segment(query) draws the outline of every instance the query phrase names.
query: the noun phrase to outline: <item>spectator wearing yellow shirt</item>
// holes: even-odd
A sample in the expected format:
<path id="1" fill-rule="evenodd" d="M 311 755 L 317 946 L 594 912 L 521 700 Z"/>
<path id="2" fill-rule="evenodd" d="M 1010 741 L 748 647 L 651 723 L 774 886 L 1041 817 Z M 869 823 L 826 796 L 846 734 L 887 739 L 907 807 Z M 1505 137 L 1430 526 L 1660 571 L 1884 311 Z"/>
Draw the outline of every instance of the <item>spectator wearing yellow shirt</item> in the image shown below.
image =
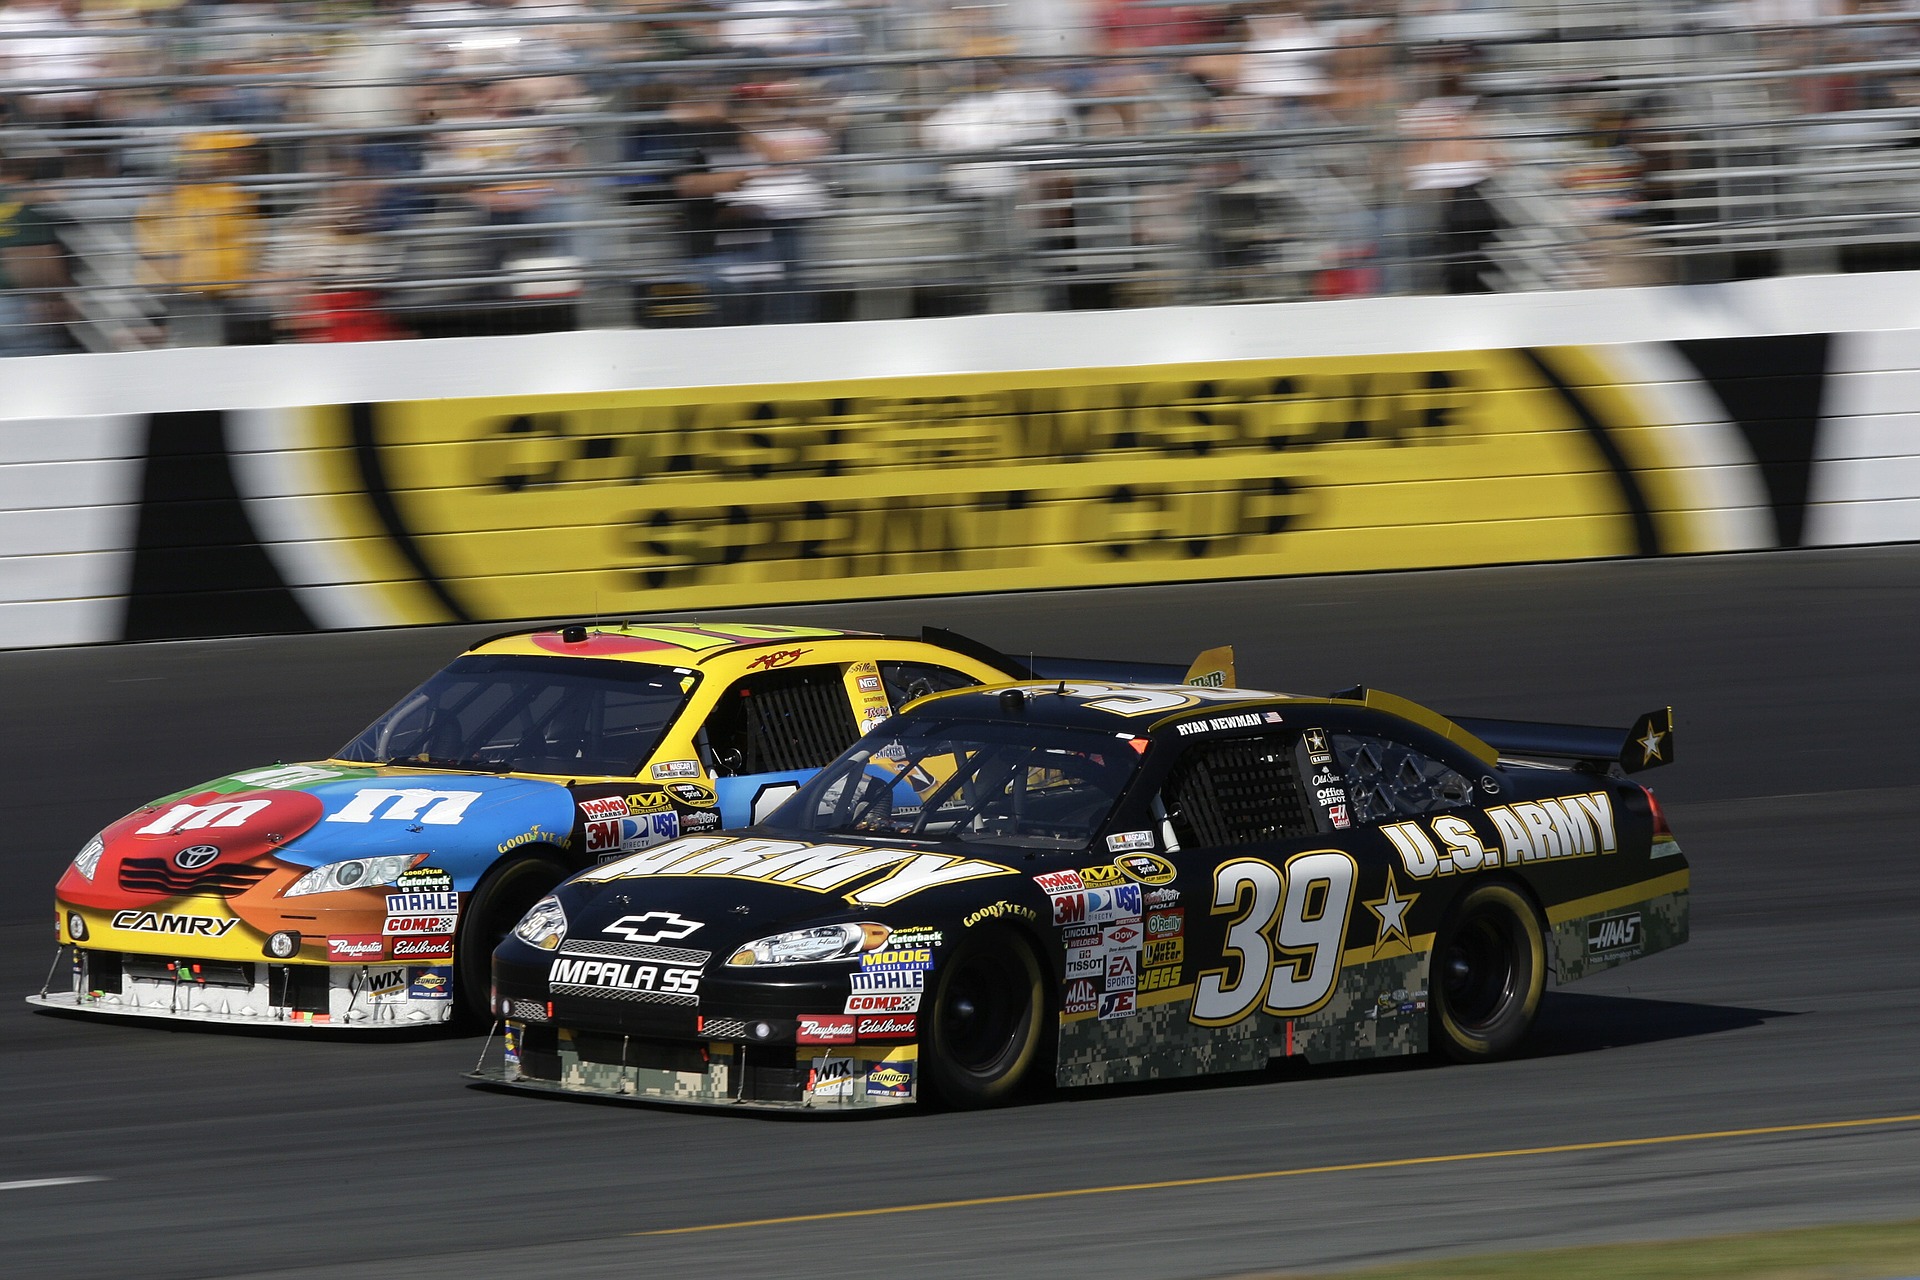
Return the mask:
<path id="1" fill-rule="evenodd" d="M 264 306 L 259 296 L 258 264 L 264 225 L 255 199 L 235 179 L 245 170 L 252 137 L 241 132 L 219 131 L 191 135 L 183 144 L 177 180 L 167 189 L 143 201 L 135 216 L 136 243 L 142 258 L 142 282 L 166 296 L 168 344 L 178 346 L 217 345 L 262 340 Z"/>

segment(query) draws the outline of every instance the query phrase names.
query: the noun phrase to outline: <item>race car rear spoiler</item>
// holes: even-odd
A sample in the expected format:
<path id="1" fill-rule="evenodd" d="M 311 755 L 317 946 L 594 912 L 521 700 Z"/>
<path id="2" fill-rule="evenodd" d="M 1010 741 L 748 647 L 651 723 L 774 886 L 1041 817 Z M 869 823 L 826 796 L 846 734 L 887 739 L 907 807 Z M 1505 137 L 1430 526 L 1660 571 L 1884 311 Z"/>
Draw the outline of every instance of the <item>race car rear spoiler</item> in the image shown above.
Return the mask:
<path id="1" fill-rule="evenodd" d="M 1005 670 L 1013 679 L 1076 679 L 1120 683 L 1195 684 L 1223 687 L 1235 684 L 1234 658 L 1231 645 L 1207 650 L 1186 667 L 1173 664 L 1032 655 L 1022 658 L 997 651 L 986 644 L 948 630 L 930 626 L 922 628 L 922 641 L 965 654 Z"/>
<path id="2" fill-rule="evenodd" d="M 1626 730 L 1597 727 L 1458 717 L 1454 722 L 1496 749 L 1502 757 L 1550 760 L 1569 760 L 1599 773 L 1616 764 L 1628 774 L 1672 763 L 1676 755 L 1672 709 L 1669 705 L 1643 714 Z"/>

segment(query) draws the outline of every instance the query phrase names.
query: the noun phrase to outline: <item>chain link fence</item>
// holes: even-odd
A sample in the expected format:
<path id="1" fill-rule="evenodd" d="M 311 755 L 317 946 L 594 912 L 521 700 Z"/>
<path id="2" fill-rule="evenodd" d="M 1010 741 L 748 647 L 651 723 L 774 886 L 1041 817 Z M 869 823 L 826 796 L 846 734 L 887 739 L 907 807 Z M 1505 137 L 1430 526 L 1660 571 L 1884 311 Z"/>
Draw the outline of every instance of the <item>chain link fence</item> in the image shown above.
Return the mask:
<path id="1" fill-rule="evenodd" d="M 17 0 L 0 8 L 0 350 L 11 353 L 519 332 L 573 328 L 736 324 L 1704 281 L 1765 274 L 1906 267 L 1920 247 L 1920 13 L 1866 0 L 1491 5 L 1425 0 L 1393 6 L 1097 0 L 942 6 L 915 0 L 421 0 L 417 4 Z"/>

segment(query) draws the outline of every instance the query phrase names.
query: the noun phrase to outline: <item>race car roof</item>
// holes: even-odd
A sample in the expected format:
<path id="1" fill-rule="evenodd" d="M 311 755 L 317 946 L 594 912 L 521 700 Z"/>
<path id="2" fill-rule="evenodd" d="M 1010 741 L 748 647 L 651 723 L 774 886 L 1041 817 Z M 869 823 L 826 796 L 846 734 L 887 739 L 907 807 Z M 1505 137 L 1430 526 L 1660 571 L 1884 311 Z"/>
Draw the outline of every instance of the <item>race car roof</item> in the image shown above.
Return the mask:
<path id="1" fill-rule="evenodd" d="M 469 653 L 534 654 L 621 660 L 678 667 L 696 665 L 721 654 L 771 645 L 874 638 L 876 634 L 821 627 L 745 623 L 703 624 L 618 622 L 601 624 L 576 623 L 514 631 L 489 637 L 469 646 Z"/>

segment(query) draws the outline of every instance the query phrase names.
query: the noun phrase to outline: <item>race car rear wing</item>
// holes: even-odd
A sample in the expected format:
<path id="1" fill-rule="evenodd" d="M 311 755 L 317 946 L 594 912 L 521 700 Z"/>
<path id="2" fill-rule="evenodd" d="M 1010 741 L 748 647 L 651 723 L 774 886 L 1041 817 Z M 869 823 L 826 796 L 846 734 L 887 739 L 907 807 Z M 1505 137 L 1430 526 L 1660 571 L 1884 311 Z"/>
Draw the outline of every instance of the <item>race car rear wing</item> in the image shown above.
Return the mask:
<path id="1" fill-rule="evenodd" d="M 1012 679 L 1078 679 L 1120 683 L 1197 684 L 1218 687 L 1232 686 L 1235 681 L 1234 660 L 1231 645 L 1207 650 L 1186 667 L 1173 664 L 1032 655 L 1023 658 L 1002 653 L 985 644 L 949 630 L 929 626 L 922 629 L 921 638 L 924 642 L 962 653 L 1006 671 Z"/>
<path id="2" fill-rule="evenodd" d="M 1616 764 L 1628 774 L 1672 763 L 1676 755 L 1672 709 L 1669 705 L 1643 714 L 1626 730 L 1597 727 L 1458 717 L 1454 722 L 1495 748 L 1502 757 L 1570 761 L 1599 773 Z"/>

